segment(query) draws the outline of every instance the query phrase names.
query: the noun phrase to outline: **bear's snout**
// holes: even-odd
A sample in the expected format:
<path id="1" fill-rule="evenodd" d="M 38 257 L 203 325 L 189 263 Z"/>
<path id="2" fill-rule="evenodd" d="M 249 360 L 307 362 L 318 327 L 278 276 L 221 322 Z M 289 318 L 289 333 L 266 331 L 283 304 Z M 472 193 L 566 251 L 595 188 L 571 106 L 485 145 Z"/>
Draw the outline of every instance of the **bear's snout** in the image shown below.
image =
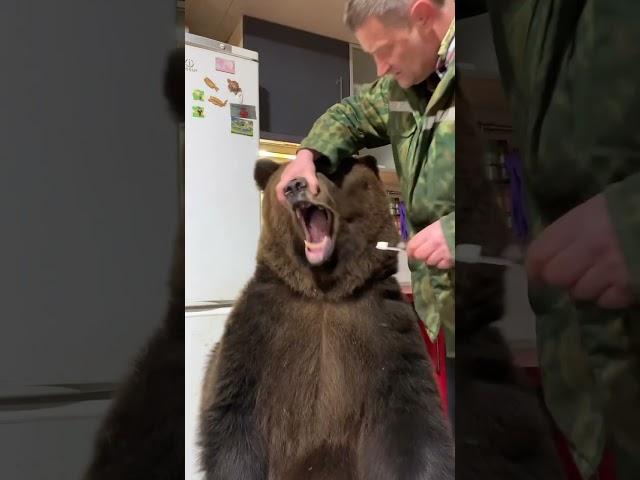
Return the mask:
<path id="1" fill-rule="evenodd" d="M 308 184 L 305 178 L 301 177 L 298 177 L 289 182 L 285 187 L 284 191 L 284 195 L 292 206 L 294 206 L 298 203 L 303 202 L 309 202 L 308 193 Z"/>

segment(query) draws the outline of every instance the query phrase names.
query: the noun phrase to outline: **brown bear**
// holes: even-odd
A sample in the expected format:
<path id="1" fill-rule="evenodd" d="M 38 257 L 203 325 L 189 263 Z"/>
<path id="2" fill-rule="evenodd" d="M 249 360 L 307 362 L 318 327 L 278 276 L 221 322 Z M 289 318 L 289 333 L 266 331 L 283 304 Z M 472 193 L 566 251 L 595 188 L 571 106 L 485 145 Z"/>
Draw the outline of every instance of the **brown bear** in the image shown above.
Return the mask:
<path id="1" fill-rule="evenodd" d="M 284 167 L 263 159 L 255 166 L 255 181 L 264 192 L 263 223 L 255 273 L 232 310 L 222 338 L 213 353 L 204 381 L 200 425 L 201 464 L 208 480 L 448 480 L 454 478 L 454 451 L 451 429 L 445 417 L 414 309 L 405 301 L 395 277 L 397 262 L 396 254 L 375 249 L 377 241 L 398 242 L 398 234 L 390 216 L 388 202 L 373 157 L 344 159 L 333 172 L 324 161 L 318 163 L 319 194 L 311 196 L 303 179 L 295 179 L 286 188 L 287 205 L 279 204 L 274 190 Z"/>

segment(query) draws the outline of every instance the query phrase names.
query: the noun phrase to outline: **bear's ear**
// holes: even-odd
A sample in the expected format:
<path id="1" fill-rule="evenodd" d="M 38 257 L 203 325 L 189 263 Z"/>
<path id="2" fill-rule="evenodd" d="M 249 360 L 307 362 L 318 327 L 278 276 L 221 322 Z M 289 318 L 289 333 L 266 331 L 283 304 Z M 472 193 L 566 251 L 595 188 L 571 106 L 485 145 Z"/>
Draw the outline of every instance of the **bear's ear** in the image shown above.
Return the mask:
<path id="1" fill-rule="evenodd" d="M 271 160 L 267 159 L 259 159 L 256 163 L 254 170 L 254 179 L 257 185 L 260 189 L 264 191 L 271 176 L 280 166 L 279 164 Z"/>
<path id="2" fill-rule="evenodd" d="M 377 159 L 370 155 L 364 155 L 357 158 L 358 163 L 362 164 L 367 167 L 371 169 L 378 178 L 380 178 Z"/>

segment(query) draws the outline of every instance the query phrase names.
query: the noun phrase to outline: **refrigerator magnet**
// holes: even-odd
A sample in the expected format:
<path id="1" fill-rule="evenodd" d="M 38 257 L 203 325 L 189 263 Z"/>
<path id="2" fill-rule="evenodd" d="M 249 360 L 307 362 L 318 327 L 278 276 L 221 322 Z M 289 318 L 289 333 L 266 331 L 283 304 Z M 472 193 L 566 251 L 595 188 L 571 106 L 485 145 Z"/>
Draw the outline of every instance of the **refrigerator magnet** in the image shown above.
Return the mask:
<path id="1" fill-rule="evenodd" d="M 229 91 L 234 94 L 237 95 L 242 91 L 242 89 L 237 81 L 229 79 L 227 79 L 228 87 Z"/>
<path id="2" fill-rule="evenodd" d="M 215 70 L 231 74 L 235 74 L 235 63 L 233 60 L 216 57 L 215 62 Z"/>
<path id="3" fill-rule="evenodd" d="M 193 100 L 196 101 L 203 101 L 205 100 L 204 96 L 205 92 L 202 90 L 198 89 L 194 89 L 192 93 Z"/>
<path id="4" fill-rule="evenodd" d="M 209 77 L 205 77 L 204 79 L 204 83 L 210 88 L 216 91 L 219 91 L 219 88 Z"/>
<path id="5" fill-rule="evenodd" d="M 223 101 L 219 98 L 214 96 L 210 96 L 208 99 L 209 102 L 219 107 L 225 107 L 228 101 L 226 100 Z"/>
<path id="6" fill-rule="evenodd" d="M 234 95 L 237 103 L 242 104 L 243 102 L 243 94 L 242 89 L 237 81 L 229 79 L 227 79 L 228 87 L 229 92 Z"/>
<path id="7" fill-rule="evenodd" d="M 230 108 L 231 117 L 237 117 L 247 119 L 256 119 L 256 107 L 253 105 L 245 105 L 241 104 L 231 103 Z"/>
<path id="8" fill-rule="evenodd" d="M 253 136 L 254 125 L 252 120 L 245 119 L 237 117 L 232 117 L 231 122 L 231 133 L 249 136 Z"/>
<path id="9" fill-rule="evenodd" d="M 192 106 L 192 116 L 195 118 L 203 118 L 205 117 L 204 112 L 204 107 L 200 106 Z"/>

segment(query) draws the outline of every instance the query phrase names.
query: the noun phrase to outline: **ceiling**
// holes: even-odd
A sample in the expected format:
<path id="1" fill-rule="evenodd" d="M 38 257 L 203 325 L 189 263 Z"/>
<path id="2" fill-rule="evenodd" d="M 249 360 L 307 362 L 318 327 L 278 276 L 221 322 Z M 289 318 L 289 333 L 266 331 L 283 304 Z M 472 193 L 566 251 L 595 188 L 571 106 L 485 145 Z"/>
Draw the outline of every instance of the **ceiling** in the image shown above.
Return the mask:
<path id="1" fill-rule="evenodd" d="M 246 15 L 352 43 L 356 42 L 355 38 L 344 25 L 342 21 L 343 8 L 347 0 L 324 0 L 320 1 L 306 0 L 186 0 L 185 22 L 191 33 L 226 42 L 237 26 L 242 15 Z"/>

